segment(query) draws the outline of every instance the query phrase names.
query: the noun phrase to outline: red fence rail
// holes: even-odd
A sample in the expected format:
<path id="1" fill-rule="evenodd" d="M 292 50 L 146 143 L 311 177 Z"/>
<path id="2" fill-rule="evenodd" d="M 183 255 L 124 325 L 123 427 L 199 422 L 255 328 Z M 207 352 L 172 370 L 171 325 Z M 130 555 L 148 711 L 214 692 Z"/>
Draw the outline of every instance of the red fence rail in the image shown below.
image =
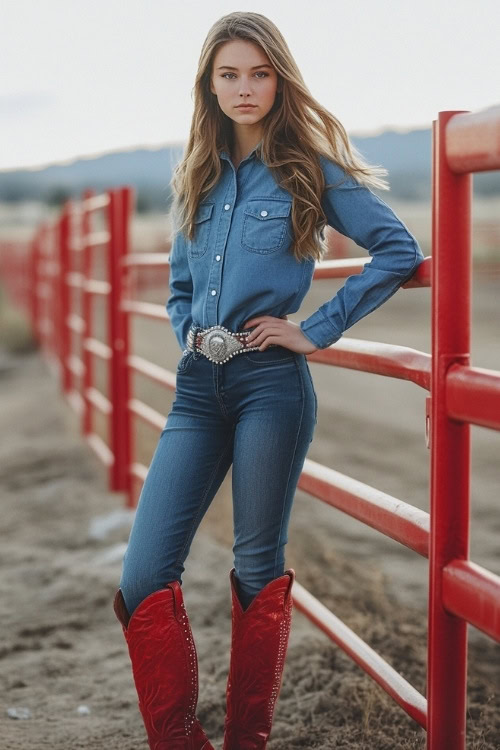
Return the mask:
<path id="1" fill-rule="evenodd" d="M 430 392 L 426 400 L 427 444 L 430 450 L 431 491 L 430 514 L 307 458 L 299 483 L 302 490 L 394 539 L 429 560 L 427 699 L 298 582 L 294 584 L 294 604 L 362 667 L 427 733 L 427 750 L 462 750 L 465 746 L 467 675 L 467 622 L 500 641 L 500 577 L 469 560 L 470 488 L 470 423 L 500 431 L 500 372 L 470 366 L 471 274 L 471 177 L 473 172 L 500 169 L 500 106 L 478 113 L 441 111 L 433 124 L 432 255 L 423 262 L 405 288 L 428 286 L 432 289 L 432 355 L 406 347 L 346 338 L 309 356 L 310 361 L 408 380 Z M 2 246 L 0 273 L 6 287 L 18 304 L 30 311 L 33 331 L 47 360 L 58 372 L 62 389 L 72 407 L 81 415 L 82 431 L 93 450 L 109 469 L 109 488 L 125 492 L 129 507 L 136 505 L 137 484 L 145 479 L 147 468 L 134 460 L 131 425 L 134 418 L 162 430 L 166 417 L 131 394 L 131 375 L 137 372 L 174 391 L 175 374 L 129 352 L 130 318 L 136 316 L 169 320 L 164 306 L 132 299 L 131 271 L 140 268 L 168 267 L 168 253 L 130 253 L 128 245 L 134 191 L 127 187 L 96 196 L 87 191 L 79 205 L 67 202 L 57 222 L 39 227 L 28 253 L 15 252 L 12 243 Z M 344 258 L 319 262 L 313 278 L 341 278 L 361 271 L 367 258 Z M 108 343 L 98 340 L 93 333 L 93 304 L 98 296 L 107 300 Z M 93 366 L 95 357 L 108 364 L 110 399 L 96 389 Z M 94 409 L 109 417 L 109 445 L 94 432 L 92 417 Z M 94 278 L 92 270 L 97 252 L 107 269 L 107 281 Z M 101 212 L 105 229 L 92 230 L 92 217 Z M 81 298 L 79 314 L 73 296 L 79 290 Z"/>

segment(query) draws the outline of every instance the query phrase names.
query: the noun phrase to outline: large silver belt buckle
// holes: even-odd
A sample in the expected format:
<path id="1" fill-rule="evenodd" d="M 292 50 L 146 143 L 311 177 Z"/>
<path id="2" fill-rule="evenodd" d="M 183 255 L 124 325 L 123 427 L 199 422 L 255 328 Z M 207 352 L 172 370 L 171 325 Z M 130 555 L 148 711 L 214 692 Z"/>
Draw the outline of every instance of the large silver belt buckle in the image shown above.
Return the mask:
<path id="1" fill-rule="evenodd" d="M 203 332 L 198 331 L 198 334 L 202 337 L 202 341 L 199 347 L 200 351 L 211 361 L 220 364 L 225 363 L 241 350 L 245 348 L 235 335 L 223 326 L 216 325 Z M 247 335 L 250 332 L 243 332 Z"/>

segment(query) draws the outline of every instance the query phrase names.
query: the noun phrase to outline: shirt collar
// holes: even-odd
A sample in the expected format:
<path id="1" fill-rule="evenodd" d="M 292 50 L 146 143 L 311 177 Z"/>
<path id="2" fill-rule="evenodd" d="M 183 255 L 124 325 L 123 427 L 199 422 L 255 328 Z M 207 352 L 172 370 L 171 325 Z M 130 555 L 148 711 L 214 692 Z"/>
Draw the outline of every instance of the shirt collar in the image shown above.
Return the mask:
<path id="1" fill-rule="evenodd" d="M 248 155 L 242 161 L 252 158 L 255 154 L 256 149 L 262 144 L 262 140 L 260 140 Z M 227 150 L 223 149 L 219 151 L 219 155 L 221 159 L 225 159 L 229 161 L 230 161 L 230 156 Z"/>

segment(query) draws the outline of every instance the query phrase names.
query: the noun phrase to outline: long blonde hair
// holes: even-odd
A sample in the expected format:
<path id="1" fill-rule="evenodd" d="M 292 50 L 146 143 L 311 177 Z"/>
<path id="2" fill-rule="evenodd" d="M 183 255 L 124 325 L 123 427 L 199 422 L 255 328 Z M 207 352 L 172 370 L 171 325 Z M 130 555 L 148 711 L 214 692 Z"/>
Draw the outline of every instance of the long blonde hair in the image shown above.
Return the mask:
<path id="1" fill-rule="evenodd" d="M 327 249 L 323 233 L 327 220 L 321 206 L 321 197 L 326 185 L 319 158 L 320 154 L 335 162 L 360 184 L 381 189 L 390 189 L 383 177 L 388 174 L 386 168 L 368 165 L 350 140 L 345 129 L 338 119 L 315 100 L 308 90 L 284 38 L 273 22 L 259 13 L 236 11 L 221 17 L 209 30 L 201 51 L 194 87 L 194 109 L 188 141 L 182 158 L 173 171 L 171 183 L 174 198 L 171 210 L 177 232 L 182 230 L 189 239 L 193 239 L 195 226 L 194 220 L 198 204 L 218 182 L 222 172 L 219 150 L 223 148 L 230 152 L 233 141 L 233 122 L 221 109 L 210 88 L 214 57 L 220 44 L 237 39 L 249 41 L 261 47 L 278 74 L 278 85 L 274 104 L 262 123 L 263 137 L 255 153 L 272 172 L 277 183 L 292 195 L 291 221 L 295 240 L 290 250 L 299 261 L 305 258 L 321 259 Z"/>

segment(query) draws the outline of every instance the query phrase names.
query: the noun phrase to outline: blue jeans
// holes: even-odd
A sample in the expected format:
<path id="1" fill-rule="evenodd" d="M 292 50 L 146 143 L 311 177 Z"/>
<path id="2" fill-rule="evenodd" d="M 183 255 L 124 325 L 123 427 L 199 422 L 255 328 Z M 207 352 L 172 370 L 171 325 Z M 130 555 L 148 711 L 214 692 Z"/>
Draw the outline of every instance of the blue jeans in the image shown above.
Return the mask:
<path id="1" fill-rule="evenodd" d="M 146 596 L 176 579 L 182 584 L 181 574 L 196 530 L 232 464 L 234 542 L 233 551 L 238 590 L 244 609 L 267 583 L 283 574 L 285 569 L 284 548 L 288 540 L 288 524 L 297 484 L 317 421 L 317 399 L 306 356 L 276 345 L 265 350 L 240 353 L 221 366 L 212 362 L 199 352 L 184 352 L 177 366 L 175 399 L 156 448 L 140 496 L 123 563 L 120 586 L 129 614 Z"/>

